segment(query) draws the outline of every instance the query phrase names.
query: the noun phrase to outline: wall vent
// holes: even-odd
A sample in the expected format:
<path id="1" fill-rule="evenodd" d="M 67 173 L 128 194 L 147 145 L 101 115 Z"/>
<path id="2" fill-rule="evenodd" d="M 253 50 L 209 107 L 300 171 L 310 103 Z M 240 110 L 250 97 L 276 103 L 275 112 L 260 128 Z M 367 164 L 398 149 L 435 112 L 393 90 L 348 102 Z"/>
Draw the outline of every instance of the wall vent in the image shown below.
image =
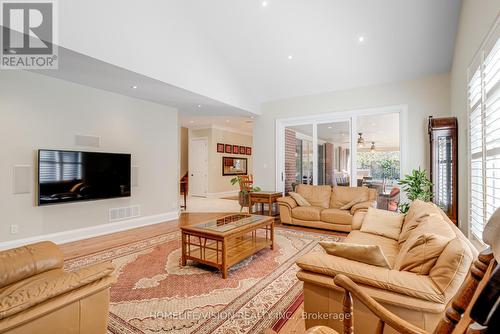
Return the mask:
<path id="1" fill-rule="evenodd" d="M 139 204 L 134 206 L 125 207 L 117 208 L 113 208 L 109 209 L 109 221 L 112 222 L 124 220 L 134 218 L 140 217 L 140 208 Z"/>
<path id="2" fill-rule="evenodd" d="M 75 137 L 75 145 L 78 146 L 96 147 L 100 147 L 100 137 L 95 136 L 77 135 Z"/>

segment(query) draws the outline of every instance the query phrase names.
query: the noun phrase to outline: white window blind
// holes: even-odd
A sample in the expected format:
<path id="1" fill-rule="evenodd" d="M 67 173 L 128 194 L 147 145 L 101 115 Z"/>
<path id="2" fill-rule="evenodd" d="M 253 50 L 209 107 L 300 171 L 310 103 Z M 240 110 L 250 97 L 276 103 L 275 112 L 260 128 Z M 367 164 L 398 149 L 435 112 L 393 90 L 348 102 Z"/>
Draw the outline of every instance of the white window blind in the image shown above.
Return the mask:
<path id="1" fill-rule="evenodd" d="M 470 175 L 470 192 L 469 196 L 470 202 L 470 225 L 471 233 L 481 241 L 484 226 L 495 210 L 500 207 L 500 41 L 497 34 L 493 34 L 479 53 L 473 64 L 469 69 L 468 96 L 469 118 Z"/>
<path id="2" fill-rule="evenodd" d="M 82 155 L 80 152 L 58 151 L 40 151 L 40 156 L 39 177 L 41 183 L 49 183 L 67 181 L 78 180 L 82 180 Z"/>

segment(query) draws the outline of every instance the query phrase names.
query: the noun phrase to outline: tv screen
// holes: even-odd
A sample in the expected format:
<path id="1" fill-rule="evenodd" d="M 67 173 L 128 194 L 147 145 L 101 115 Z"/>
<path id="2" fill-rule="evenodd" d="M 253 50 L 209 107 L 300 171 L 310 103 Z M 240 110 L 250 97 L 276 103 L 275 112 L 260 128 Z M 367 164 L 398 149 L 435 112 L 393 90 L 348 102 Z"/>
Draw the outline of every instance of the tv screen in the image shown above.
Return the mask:
<path id="1" fill-rule="evenodd" d="M 84 201 L 122 197 L 129 197 L 131 193 L 131 154 L 126 154 L 49 150 L 38 150 L 38 204 L 43 205 L 79 201 Z"/>

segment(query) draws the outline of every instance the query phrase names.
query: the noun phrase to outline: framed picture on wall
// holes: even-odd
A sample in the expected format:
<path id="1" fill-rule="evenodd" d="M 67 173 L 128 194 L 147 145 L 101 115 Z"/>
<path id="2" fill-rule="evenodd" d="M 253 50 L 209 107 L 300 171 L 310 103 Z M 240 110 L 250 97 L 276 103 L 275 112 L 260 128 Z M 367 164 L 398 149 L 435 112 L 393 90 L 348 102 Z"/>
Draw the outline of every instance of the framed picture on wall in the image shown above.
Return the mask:
<path id="1" fill-rule="evenodd" d="M 245 155 L 246 153 L 246 147 L 244 146 L 239 146 L 239 154 Z"/>
<path id="2" fill-rule="evenodd" d="M 252 153 L 252 148 L 250 147 L 246 147 L 246 155 L 251 155 Z"/>
<path id="3" fill-rule="evenodd" d="M 239 152 L 239 146 L 237 145 L 233 145 L 232 148 L 232 153 L 234 154 L 238 154 Z"/>
<path id="4" fill-rule="evenodd" d="M 232 146 L 230 144 L 226 144 L 225 147 L 225 153 L 231 154 L 232 152 Z"/>
<path id="5" fill-rule="evenodd" d="M 224 153 L 224 144 L 222 143 L 217 143 L 217 153 Z"/>

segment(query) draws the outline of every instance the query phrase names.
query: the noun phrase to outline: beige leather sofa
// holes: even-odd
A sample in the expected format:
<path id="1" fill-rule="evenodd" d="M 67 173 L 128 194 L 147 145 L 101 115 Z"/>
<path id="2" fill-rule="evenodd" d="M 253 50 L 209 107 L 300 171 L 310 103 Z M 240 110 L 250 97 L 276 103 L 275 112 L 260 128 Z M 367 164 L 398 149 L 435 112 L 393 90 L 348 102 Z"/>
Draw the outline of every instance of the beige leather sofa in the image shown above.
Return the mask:
<path id="1" fill-rule="evenodd" d="M 353 225 L 359 225 L 361 216 L 356 214 L 361 212 L 366 211 L 369 206 L 376 207 L 376 190 L 363 187 L 347 187 L 337 186 L 333 187 L 326 185 L 322 186 L 304 185 L 297 185 L 296 192 L 306 199 L 311 205 L 310 207 L 298 206 L 297 202 L 290 196 L 283 197 L 278 199 L 281 222 L 285 224 L 297 225 L 347 232 L 351 231 Z M 358 202 L 351 206 L 348 204 L 353 202 Z M 350 207 L 347 209 L 340 209 L 346 206 Z"/>
<path id="2" fill-rule="evenodd" d="M 320 325 L 325 325 L 342 333 L 342 322 L 339 317 L 342 313 L 343 290 L 332 282 L 336 274 L 344 274 L 361 286 L 363 290 L 393 313 L 421 328 L 431 332 L 440 320 L 449 302 L 465 279 L 472 261 L 477 255 L 477 251 L 469 241 L 435 204 L 415 201 L 405 218 L 398 241 L 373 234 L 362 232 L 358 229 L 351 231 L 344 242 L 368 245 L 379 245 L 393 269 L 374 266 L 319 252 L 308 254 L 298 260 L 297 264 L 301 269 L 297 276 L 304 284 L 304 304 L 306 315 L 306 328 Z M 450 239 L 427 275 L 421 275 L 408 271 L 398 271 L 398 264 L 406 254 L 403 247 L 406 241 L 423 233 L 436 234 Z M 377 318 L 360 302 L 354 299 L 354 323 L 357 334 L 375 333 Z M 394 333 L 394 330 L 386 326 L 383 333 Z"/>
<path id="3" fill-rule="evenodd" d="M 63 255 L 57 246 L 50 242 L 42 242 L 18 248 L 0 252 L 0 333 L 19 334 L 37 333 L 66 334 L 103 334 L 107 332 L 107 327 L 109 303 L 109 288 L 115 281 L 115 277 L 111 275 L 115 269 L 111 263 L 99 264 L 72 272 L 63 271 Z"/>

